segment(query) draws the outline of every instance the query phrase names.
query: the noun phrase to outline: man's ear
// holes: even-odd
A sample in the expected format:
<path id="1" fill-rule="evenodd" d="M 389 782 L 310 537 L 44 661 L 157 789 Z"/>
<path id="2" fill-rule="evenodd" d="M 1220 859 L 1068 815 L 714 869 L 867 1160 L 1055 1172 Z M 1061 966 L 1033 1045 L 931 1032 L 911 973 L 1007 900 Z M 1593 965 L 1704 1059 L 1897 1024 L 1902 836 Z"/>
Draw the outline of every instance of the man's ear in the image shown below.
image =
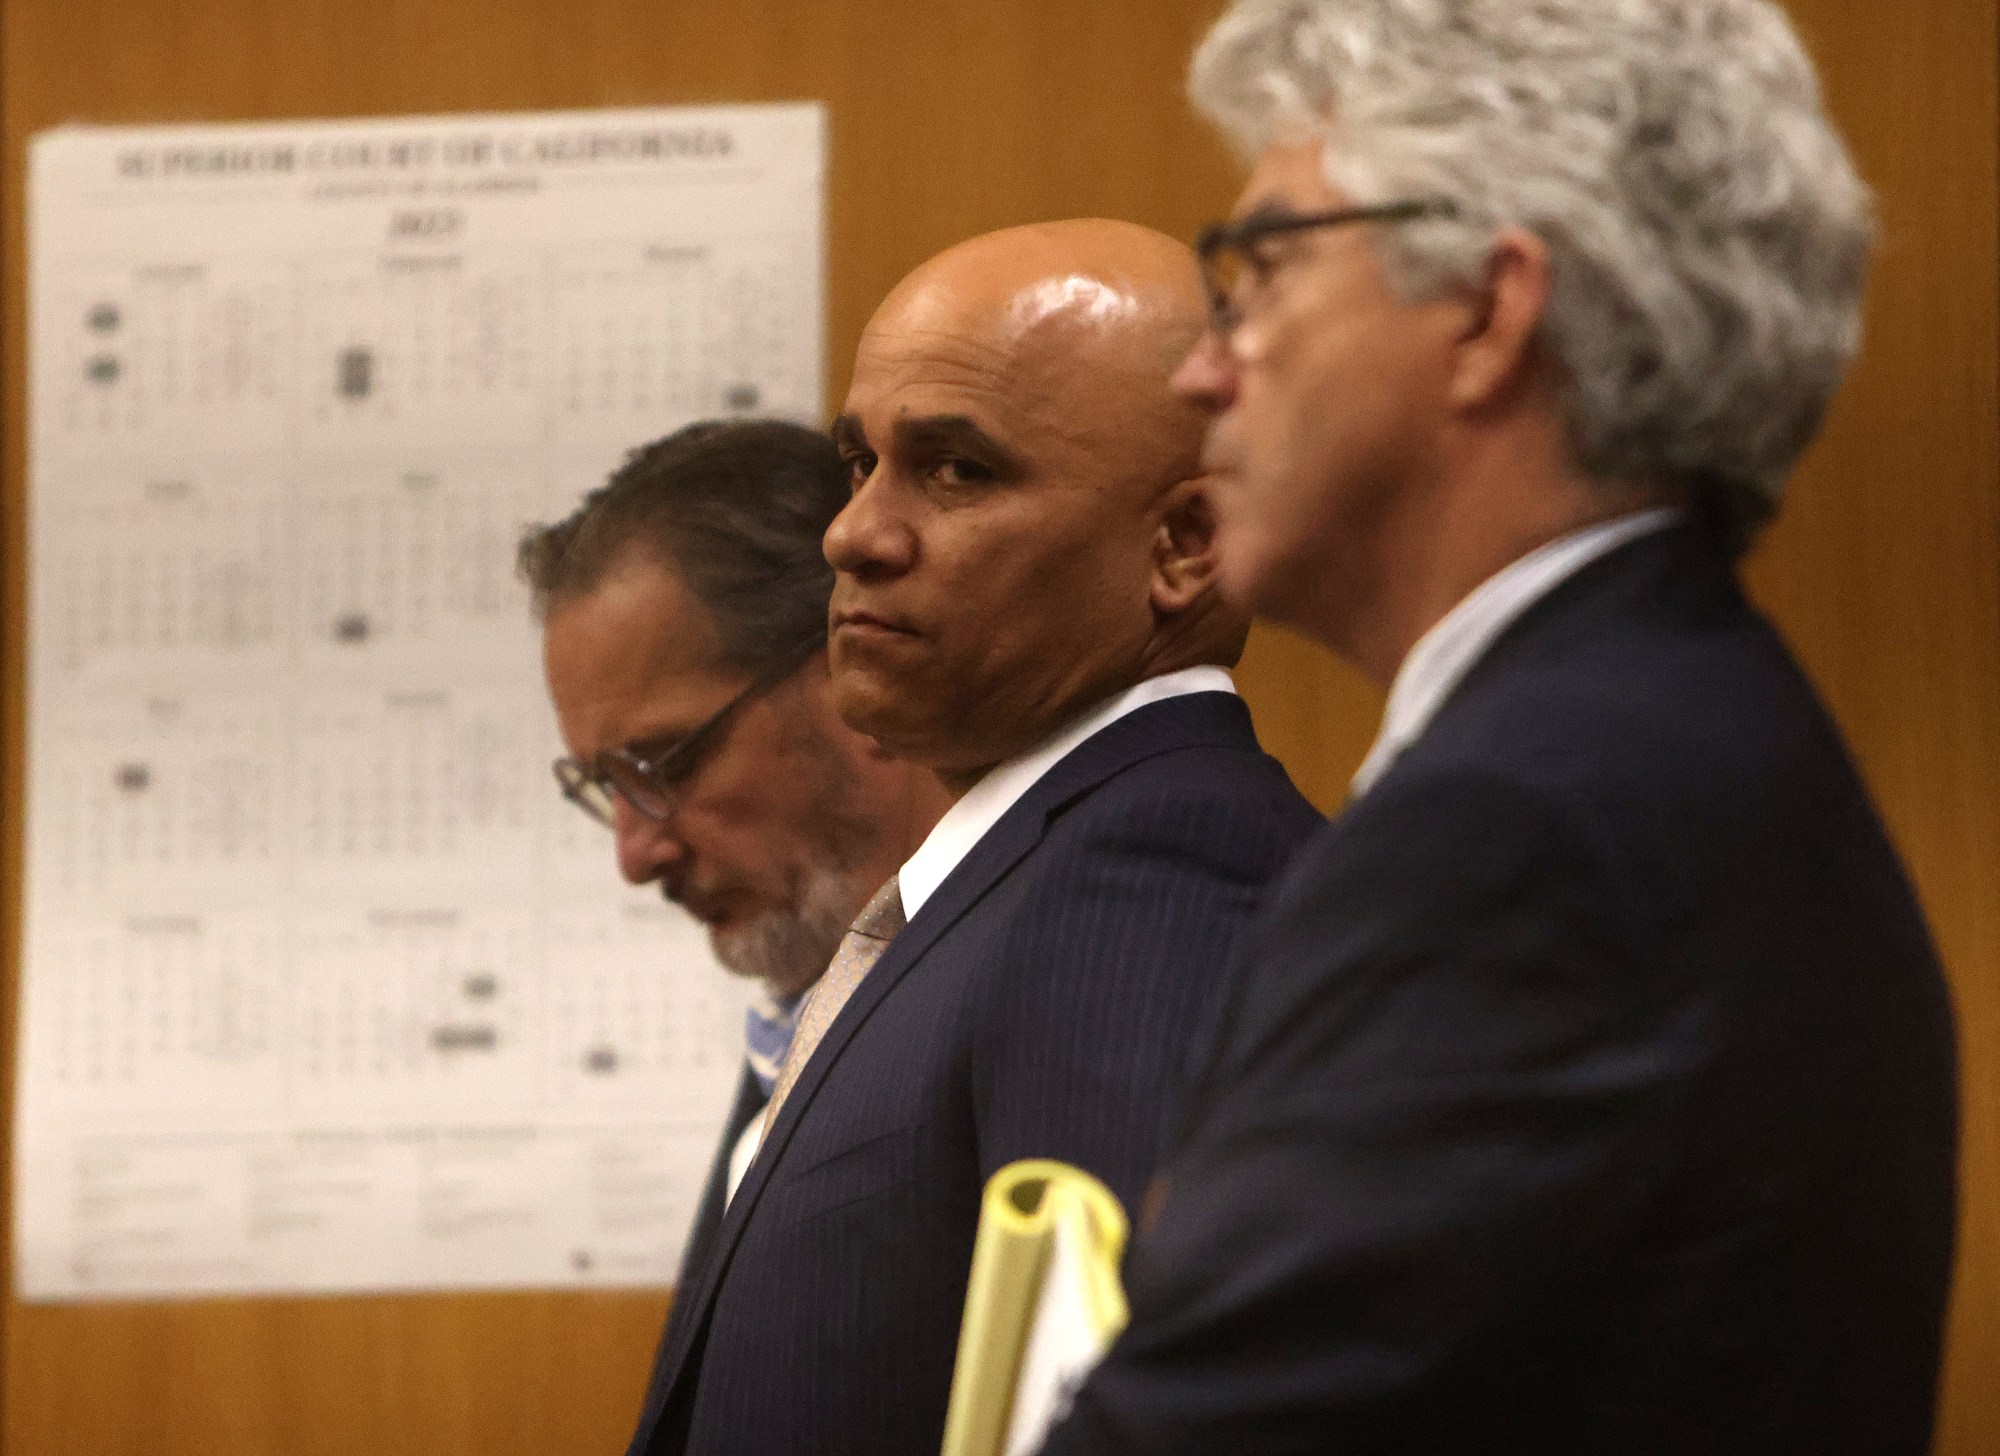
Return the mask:
<path id="1" fill-rule="evenodd" d="M 1206 475 L 1177 482 L 1166 494 L 1155 539 L 1150 600 L 1156 612 L 1164 616 L 1178 615 L 1196 602 L 1212 585 L 1216 571 L 1216 520 Z"/>
<path id="2" fill-rule="evenodd" d="M 1454 407 L 1476 411 L 1502 400 L 1527 381 L 1535 365 L 1535 336 L 1548 307 L 1553 278 L 1545 243 L 1525 229 L 1506 228 L 1495 236 L 1489 252 L 1483 284 L 1470 300 L 1474 305 L 1466 330 L 1460 339 L 1448 397 Z"/>

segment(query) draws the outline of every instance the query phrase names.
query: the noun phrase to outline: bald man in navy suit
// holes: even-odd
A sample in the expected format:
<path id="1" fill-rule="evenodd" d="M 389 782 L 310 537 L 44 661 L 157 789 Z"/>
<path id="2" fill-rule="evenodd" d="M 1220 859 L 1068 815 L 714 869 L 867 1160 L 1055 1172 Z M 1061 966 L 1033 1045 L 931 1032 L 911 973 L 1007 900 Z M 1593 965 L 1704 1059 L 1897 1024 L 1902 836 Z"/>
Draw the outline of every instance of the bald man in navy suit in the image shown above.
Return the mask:
<path id="1" fill-rule="evenodd" d="M 861 921 L 803 1015 L 759 1154 L 677 1304 L 634 1453 L 934 1456 L 940 1443 L 981 1191 L 997 1168 L 1025 1156 L 1070 1160 L 1135 1204 L 1160 1157 L 1182 1072 L 1216 999 L 1231 940 L 1291 851 L 1320 820 L 1258 744 L 1227 670 L 1241 652 L 1249 620 L 1214 593 L 1213 514 L 1198 462 L 1199 414 L 1167 393 L 1168 371 L 1202 329 L 1204 302 L 1186 247 L 1132 225 L 1086 221 L 1013 230 L 965 243 L 919 269 L 885 300 L 865 331 L 836 435 L 854 494 L 824 541 L 837 575 L 831 609 L 832 679 L 842 717 L 890 752 L 931 768 L 955 802 Z"/>

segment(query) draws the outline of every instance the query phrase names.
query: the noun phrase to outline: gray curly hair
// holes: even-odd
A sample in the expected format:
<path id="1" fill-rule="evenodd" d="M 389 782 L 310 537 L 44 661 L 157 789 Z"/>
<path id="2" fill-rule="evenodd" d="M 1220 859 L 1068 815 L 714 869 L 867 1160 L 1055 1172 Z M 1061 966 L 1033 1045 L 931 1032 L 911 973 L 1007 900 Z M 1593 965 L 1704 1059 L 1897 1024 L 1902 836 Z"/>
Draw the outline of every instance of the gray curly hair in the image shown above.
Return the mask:
<path id="1" fill-rule="evenodd" d="M 1554 289 L 1539 337 L 1558 367 L 1569 450 L 1584 473 L 1608 483 L 1664 488 L 1713 508 L 1741 542 L 1776 513 L 1787 475 L 1817 430 L 1860 341 L 1860 311 L 1874 230 L 1871 198 L 1824 109 L 1814 69 L 1782 10 L 1766 0 L 1240 0 L 1210 32 L 1192 62 L 1191 97 L 1249 157 L 1273 143 L 1323 139 L 1328 179 L 1358 204 L 1441 196 L 1455 212 L 1382 232 L 1376 244 L 1393 285 L 1407 298 L 1431 297 L 1481 280 L 1491 237 L 1508 225 L 1533 231 L 1550 250 Z"/>

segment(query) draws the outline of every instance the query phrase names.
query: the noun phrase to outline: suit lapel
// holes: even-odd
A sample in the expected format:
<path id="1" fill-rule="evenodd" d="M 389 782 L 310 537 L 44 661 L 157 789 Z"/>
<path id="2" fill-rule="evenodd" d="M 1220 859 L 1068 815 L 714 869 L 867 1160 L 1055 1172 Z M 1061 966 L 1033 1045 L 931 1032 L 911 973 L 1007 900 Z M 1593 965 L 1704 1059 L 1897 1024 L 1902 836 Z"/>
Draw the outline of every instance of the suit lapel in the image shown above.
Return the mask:
<path id="1" fill-rule="evenodd" d="M 1234 694 L 1203 691 L 1149 705 L 1111 723 L 1068 754 L 1029 789 L 978 842 L 896 938 L 854 992 L 804 1068 L 727 1209 L 700 1269 L 688 1269 L 693 1285 L 677 1291 L 673 1338 L 662 1355 L 661 1404 L 678 1381 L 742 1234 L 804 1115 L 848 1044 L 873 1011 L 942 936 L 1042 840 L 1050 820 L 1113 776 L 1148 758 L 1193 745 L 1257 748 L 1247 709 Z"/>
<path id="2" fill-rule="evenodd" d="M 730 1164 L 738 1142 L 751 1121 L 761 1113 L 767 1098 L 747 1060 L 740 1074 L 736 1096 L 729 1113 L 702 1193 L 695 1220 L 681 1264 L 682 1276 L 703 1262 L 704 1252 L 720 1225 L 725 1205 Z"/>

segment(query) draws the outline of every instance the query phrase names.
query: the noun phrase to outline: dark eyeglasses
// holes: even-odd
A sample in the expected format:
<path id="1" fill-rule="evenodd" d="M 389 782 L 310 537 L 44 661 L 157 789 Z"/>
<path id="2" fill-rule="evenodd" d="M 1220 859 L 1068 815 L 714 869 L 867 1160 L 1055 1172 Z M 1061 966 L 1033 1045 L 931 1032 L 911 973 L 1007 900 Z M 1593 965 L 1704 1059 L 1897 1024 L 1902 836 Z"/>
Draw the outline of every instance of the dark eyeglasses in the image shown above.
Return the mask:
<path id="1" fill-rule="evenodd" d="M 564 796 L 601 825 L 616 826 L 615 799 L 622 798 L 647 818 L 660 822 L 671 816 L 691 781 L 725 739 L 729 725 L 744 706 L 787 680 L 823 649 L 826 638 L 820 634 L 771 671 L 757 678 L 682 738 L 657 753 L 648 753 L 646 745 L 630 745 L 603 751 L 589 764 L 569 756 L 557 759 L 551 768 Z"/>
<path id="2" fill-rule="evenodd" d="M 1241 305 L 1246 280 L 1258 286 L 1268 281 L 1278 262 L 1259 252 L 1258 245 L 1273 237 L 1302 231 L 1365 222 L 1400 222 L 1425 217 L 1450 217 L 1457 209 L 1448 199 L 1416 199 L 1302 214 L 1274 212 L 1255 213 L 1235 221 L 1211 224 L 1200 231 L 1195 246 L 1210 300 L 1212 328 L 1226 338 L 1241 321 Z"/>

